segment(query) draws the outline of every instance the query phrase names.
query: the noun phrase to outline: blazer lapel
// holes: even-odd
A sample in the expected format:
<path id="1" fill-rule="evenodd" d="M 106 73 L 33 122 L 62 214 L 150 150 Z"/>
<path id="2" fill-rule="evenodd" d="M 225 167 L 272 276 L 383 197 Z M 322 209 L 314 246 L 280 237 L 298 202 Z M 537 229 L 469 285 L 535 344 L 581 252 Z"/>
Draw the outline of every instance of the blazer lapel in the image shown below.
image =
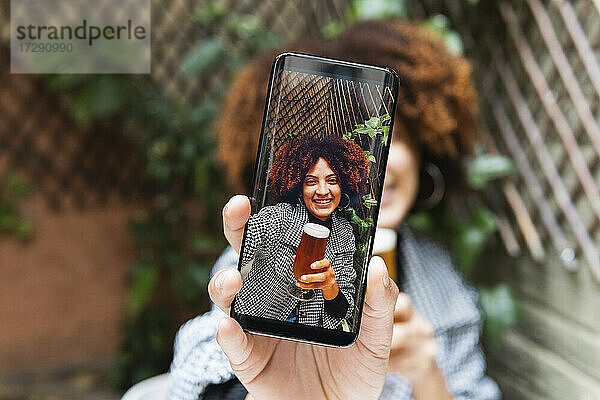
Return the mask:
<path id="1" fill-rule="evenodd" d="M 282 243 L 285 245 L 290 247 L 296 251 L 300 243 L 304 224 L 308 222 L 308 212 L 306 208 L 303 204 L 299 204 L 294 206 L 292 210 L 291 219 L 287 225 L 287 228 L 284 228 L 283 232 Z"/>

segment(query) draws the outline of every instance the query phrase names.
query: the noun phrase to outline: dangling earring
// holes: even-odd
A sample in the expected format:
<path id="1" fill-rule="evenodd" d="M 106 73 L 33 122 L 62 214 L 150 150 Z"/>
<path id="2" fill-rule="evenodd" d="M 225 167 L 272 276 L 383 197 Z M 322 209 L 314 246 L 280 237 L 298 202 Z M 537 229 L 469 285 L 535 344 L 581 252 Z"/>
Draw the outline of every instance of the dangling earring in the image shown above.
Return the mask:
<path id="1" fill-rule="evenodd" d="M 445 179 L 440 169 L 434 163 L 429 162 L 420 170 L 419 192 L 413 208 L 415 210 L 428 210 L 438 205 L 443 198 L 445 193 Z"/>
<path id="2" fill-rule="evenodd" d="M 341 200 L 339 205 L 338 203 L 338 208 L 342 210 L 343 210 L 347 209 L 350 205 L 350 197 L 346 192 L 345 194 L 344 192 L 340 195 L 345 196 L 346 203 L 344 205 L 340 204 L 342 203 Z"/>

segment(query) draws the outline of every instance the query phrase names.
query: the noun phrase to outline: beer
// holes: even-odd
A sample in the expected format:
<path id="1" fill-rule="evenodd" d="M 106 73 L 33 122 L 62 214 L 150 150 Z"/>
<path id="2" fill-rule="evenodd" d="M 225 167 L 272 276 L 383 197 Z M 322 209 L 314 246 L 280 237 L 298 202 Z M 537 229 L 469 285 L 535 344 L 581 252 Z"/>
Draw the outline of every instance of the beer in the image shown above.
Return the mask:
<path id="1" fill-rule="evenodd" d="M 381 257 L 385 261 L 390 278 L 397 283 L 396 249 L 397 243 L 397 235 L 396 230 L 384 228 L 378 228 L 376 230 L 373 249 L 373 254 Z"/>
<path id="2" fill-rule="evenodd" d="M 311 263 L 324 259 L 326 246 L 330 231 L 327 227 L 313 223 L 306 223 L 304 226 L 301 241 L 297 251 L 293 266 L 293 273 L 296 279 L 300 280 L 301 276 L 321 272 L 322 270 L 311 269 Z"/>

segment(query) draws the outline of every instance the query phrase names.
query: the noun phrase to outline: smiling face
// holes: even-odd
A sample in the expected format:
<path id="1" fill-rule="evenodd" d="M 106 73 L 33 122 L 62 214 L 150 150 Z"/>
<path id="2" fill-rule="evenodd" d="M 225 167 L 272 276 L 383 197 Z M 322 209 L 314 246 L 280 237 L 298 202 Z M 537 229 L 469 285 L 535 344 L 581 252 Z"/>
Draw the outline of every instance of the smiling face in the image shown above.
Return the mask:
<path id="1" fill-rule="evenodd" d="M 307 173 L 303 180 L 302 189 L 302 195 L 304 203 L 311 214 L 324 222 L 334 211 L 340 203 L 341 195 L 341 188 L 339 179 L 324 158 L 319 158 Z"/>

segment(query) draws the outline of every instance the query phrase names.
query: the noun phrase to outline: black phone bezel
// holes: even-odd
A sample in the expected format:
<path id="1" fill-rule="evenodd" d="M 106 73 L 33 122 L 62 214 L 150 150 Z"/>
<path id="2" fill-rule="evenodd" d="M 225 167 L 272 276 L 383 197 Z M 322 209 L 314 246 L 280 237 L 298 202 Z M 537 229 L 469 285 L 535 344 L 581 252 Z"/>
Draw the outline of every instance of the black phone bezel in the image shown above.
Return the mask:
<path id="1" fill-rule="evenodd" d="M 269 106 L 271 101 L 273 80 L 278 69 L 289 69 L 324 75 L 342 76 L 357 80 L 381 81 L 386 84 L 390 83 L 393 88 L 394 106 L 391 113 L 390 131 L 382 165 L 386 165 L 389 153 L 389 144 L 391 143 L 399 83 L 399 77 L 392 68 L 374 66 L 304 54 L 291 52 L 285 52 L 275 57 L 272 65 L 263 115 L 252 184 L 252 193 L 254 193 L 258 173 L 257 168 L 260 164 L 260 159 L 265 133 L 266 122 Z M 361 286 L 359 310 L 356 332 L 348 332 L 316 327 L 242 314 L 235 312 L 235 297 L 230 308 L 230 316 L 236 320 L 246 332 L 282 339 L 324 346 L 341 348 L 351 346 L 356 340 L 359 333 L 366 288 L 366 281 Z M 246 241 L 246 234 L 244 233 L 237 270 L 241 271 L 242 252 Z M 368 258 L 371 257 L 374 239 L 374 230 L 371 235 Z M 377 195 L 380 200 L 385 176 L 385 169 L 382 173 L 380 190 Z M 376 225 L 378 219 L 379 211 L 379 206 L 373 218 Z M 367 265 L 362 279 L 366 280 Z"/>

